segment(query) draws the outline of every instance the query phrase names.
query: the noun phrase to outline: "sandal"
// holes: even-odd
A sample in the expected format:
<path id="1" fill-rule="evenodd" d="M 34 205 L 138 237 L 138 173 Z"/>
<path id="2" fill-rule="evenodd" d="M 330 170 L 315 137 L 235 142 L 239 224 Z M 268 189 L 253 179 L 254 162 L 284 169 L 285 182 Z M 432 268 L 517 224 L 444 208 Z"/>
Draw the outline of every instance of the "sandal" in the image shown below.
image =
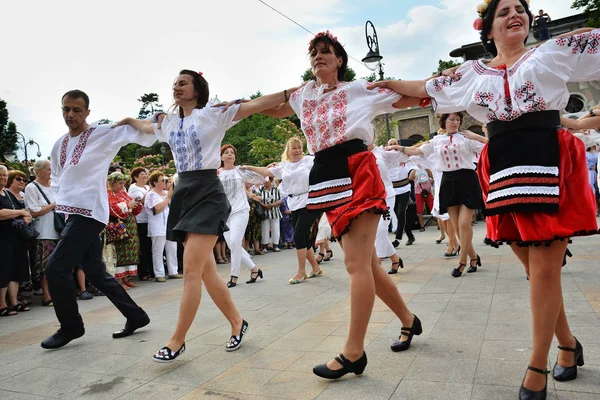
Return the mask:
<path id="1" fill-rule="evenodd" d="M 231 352 L 236 350 L 240 348 L 242 343 L 242 339 L 243 337 L 247 332 L 249 324 L 244 320 L 243 321 L 239 336 L 232 336 L 226 345 L 226 351 Z"/>
<path id="2" fill-rule="evenodd" d="M 293 278 L 289 280 L 289 283 L 293 285 L 302 283 L 302 282 L 308 278 L 307 274 L 306 276 L 305 274 L 302 279 L 293 279 Z"/>
<path id="3" fill-rule="evenodd" d="M 392 351 L 397 352 L 404 351 L 409 349 L 414 335 L 418 336 L 421 335 L 423 331 L 421 322 L 417 316 L 413 314 L 414 317 L 413 322 L 411 327 L 402 327 L 400 336 L 397 342 L 393 343 L 391 347 Z M 402 335 L 408 336 L 406 341 L 401 341 Z"/>
<path id="4" fill-rule="evenodd" d="M 166 346 L 162 348 L 152 357 L 155 362 L 164 363 L 169 363 L 173 361 L 185 351 L 185 342 L 178 351 L 174 352 L 168 347 Z"/>
<path id="5" fill-rule="evenodd" d="M 13 316 L 18 314 L 18 312 L 14 310 L 7 307 L 0 309 L 0 317 L 4 317 Z"/>
<path id="6" fill-rule="evenodd" d="M 217 259 L 216 262 L 218 264 L 226 264 L 226 263 L 224 259 Z"/>
<path id="7" fill-rule="evenodd" d="M 235 287 L 237 284 L 237 276 L 230 276 L 230 281 L 227 282 L 227 287 L 230 288 Z M 233 278 L 236 278 L 236 280 L 234 283 Z"/>
<path id="8" fill-rule="evenodd" d="M 401 258 L 400 261 L 396 262 L 393 262 L 391 268 L 389 272 L 388 270 L 388 274 L 394 274 L 398 273 L 398 268 L 394 268 L 394 265 L 398 265 L 400 269 L 401 268 L 404 268 L 403 260 Z"/>
<path id="9" fill-rule="evenodd" d="M 332 257 L 333 259 L 333 252 L 332 250 L 328 250 L 326 251 L 327 257 L 322 260 L 326 262 L 329 261 Z"/>
<path id="10" fill-rule="evenodd" d="M 318 257 L 320 257 L 320 259 L 318 258 L 315 259 L 317 263 L 318 264 L 322 264 L 320 263 L 324 261 L 325 254 L 323 253 L 318 253 Z"/>
<path id="11" fill-rule="evenodd" d="M 20 312 L 25 312 L 30 311 L 30 307 L 23 303 L 19 303 L 12 308 L 13 311 Z"/>
<path id="12" fill-rule="evenodd" d="M 86 291 L 83 291 L 79 296 L 79 300 L 89 300 L 93 299 L 93 295 L 90 293 Z"/>
<path id="13" fill-rule="evenodd" d="M 438 239 L 435 240 L 436 244 L 441 244 L 444 239 L 446 238 L 445 234 L 443 235 Z"/>
<path id="14" fill-rule="evenodd" d="M 312 272 L 309 276 L 308 274 L 308 278 L 314 278 L 318 276 L 322 276 L 323 275 L 323 271 L 322 269 L 318 269 L 320 270 L 316 272 Z"/>
<path id="15" fill-rule="evenodd" d="M 140 281 L 149 281 L 153 278 L 149 275 L 145 275 L 147 276 L 140 277 Z"/>
<path id="16" fill-rule="evenodd" d="M 139 286 L 130 280 L 126 280 L 128 281 L 123 281 L 125 282 L 123 283 L 129 287 L 133 288 Z"/>
<path id="17" fill-rule="evenodd" d="M 48 300 L 43 300 L 41 301 L 41 305 L 45 307 L 52 307 L 54 305 L 52 299 Z"/>

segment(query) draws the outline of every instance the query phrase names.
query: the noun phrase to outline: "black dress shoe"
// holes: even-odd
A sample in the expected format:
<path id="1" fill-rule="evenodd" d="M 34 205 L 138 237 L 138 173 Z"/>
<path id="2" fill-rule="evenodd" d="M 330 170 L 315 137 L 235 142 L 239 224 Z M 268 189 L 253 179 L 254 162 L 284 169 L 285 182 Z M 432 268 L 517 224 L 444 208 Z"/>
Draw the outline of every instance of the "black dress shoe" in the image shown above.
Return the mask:
<path id="1" fill-rule="evenodd" d="M 410 238 L 409 238 L 405 244 L 407 246 L 408 246 L 412 245 L 415 241 L 416 240 L 414 236 Z"/>
<path id="2" fill-rule="evenodd" d="M 121 331 L 115 332 L 112 335 L 113 338 L 121 338 L 129 336 L 133 334 L 136 330 L 145 326 L 149 324 L 150 320 L 147 314 L 144 312 L 144 316 L 138 320 L 127 320 L 124 327 Z"/>
<path id="3" fill-rule="evenodd" d="M 399 245 L 400 243 L 397 239 L 393 241 L 392 244 L 394 248 L 397 248 Z"/>
<path id="4" fill-rule="evenodd" d="M 519 396 L 519 400 L 546 400 L 547 394 L 547 380 L 545 385 L 543 391 L 533 391 L 528 389 L 524 387 L 523 382 L 520 387 Z M 528 370 L 530 370 L 542 374 L 546 375 L 550 372 L 547 370 L 543 370 L 529 366 L 528 365 Z M 525 378 L 524 376 L 523 381 L 524 383 Z"/>
<path id="5" fill-rule="evenodd" d="M 474 261 L 472 258 L 469 263 L 470 265 L 467 271 L 467 273 L 473 273 L 477 271 L 477 267 L 481 267 L 482 266 L 481 261 L 481 259 L 479 255 L 477 255 L 477 257 Z M 476 263 L 474 266 L 471 262 L 476 261 Z"/>
<path id="6" fill-rule="evenodd" d="M 452 276 L 455 277 L 459 277 L 462 275 L 464 268 L 467 265 L 459 262 L 459 266 L 458 267 L 453 269 L 451 273 Z"/>
<path id="7" fill-rule="evenodd" d="M 397 352 L 408 350 L 410 346 L 413 336 L 420 335 L 423 331 L 421 322 L 417 316 L 413 314 L 414 318 L 413 323 L 411 327 L 401 327 L 401 334 L 397 342 L 393 343 L 391 347 L 392 351 Z M 408 336 L 408 340 L 402 342 L 401 340 L 402 334 Z"/>
<path id="8" fill-rule="evenodd" d="M 50 336 L 41 342 L 41 347 L 45 349 L 54 349 L 62 347 L 69 343 L 71 341 L 80 337 L 84 335 L 85 330 L 82 326 L 81 330 L 71 331 L 64 330 L 61 328 L 54 334 Z"/>
<path id="9" fill-rule="evenodd" d="M 359 359 L 354 362 L 349 361 L 342 353 L 334 359 L 343 367 L 337 370 L 332 370 L 327 367 L 327 364 L 316 365 L 313 369 L 313 373 L 318 376 L 322 378 L 329 379 L 338 379 L 342 377 L 348 373 L 354 373 L 357 375 L 361 375 L 364 371 L 366 367 L 367 363 L 367 357 L 365 351 Z"/>
<path id="10" fill-rule="evenodd" d="M 556 362 L 553 368 L 553 378 L 557 381 L 568 381 L 573 380 L 577 378 L 577 366 L 584 366 L 583 349 L 581 344 L 575 337 L 576 343 L 576 348 L 570 348 L 558 346 L 559 349 L 564 351 L 575 352 L 575 365 L 568 367 L 559 366 Z"/>

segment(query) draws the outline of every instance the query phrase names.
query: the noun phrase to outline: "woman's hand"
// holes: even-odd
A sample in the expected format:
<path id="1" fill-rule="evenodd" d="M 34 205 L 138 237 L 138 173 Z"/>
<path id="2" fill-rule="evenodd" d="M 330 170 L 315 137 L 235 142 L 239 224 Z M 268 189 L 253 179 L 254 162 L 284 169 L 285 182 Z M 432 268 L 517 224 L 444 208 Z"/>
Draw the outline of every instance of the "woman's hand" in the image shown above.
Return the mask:
<path id="1" fill-rule="evenodd" d="M 223 102 L 216 104 L 212 105 L 212 107 L 223 107 L 222 112 L 228 111 L 227 110 L 227 109 L 236 104 L 246 103 L 252 100 L 245 99 L 241 98 L 243 99 L 238 99 L 227 102 Z"/>
<path id="2" fill-rule="evenodd" d="M 28 217 L 23 217 L 24 222 L 29 225 L 29 223 L 30 225 L 32 221 L 32 217 L 30 216 Z"/>
<path id="3" fill-rule="evenodd" d="M 27 209 L 23 209 L 22 211 L 21 209 L 21 217 L 23 217 L 23 219 L 29 218 L 31 220 L 32 217 L 30 213 Z"/>
<path id="4" fill-rule="evenodd" d="M 168 192 L 167 195 L 167 196 L 169 200 L 172 199 L 173 193 L 173 188 L 171 187 Z"/>
<path id="5" fill-rule="evenodd" d="M 112 126 L 115 127 L 126 125 L 131 125 L 131 123 L 134 119 L 135 118 L 127 117 L 119 121 L 115 124 Z"/>
<path id="6" fill-rule="evenodd" d="M 389 86 L 389 81 L 385 80 L 384 81 L 370 82 L 367 83 L 367 89 L 372 90 L 376 88 L 388 88 Z"/>
<path id="7" fill-rule="evenodd" d="M 461 134 L 468 139 L 472 140 L 476 140 L 481 136 L 476 134 L 471 131 L 467 130 L 463 131 L 462 130 Z"/>
<path id="8" fill-rule="evenodd" d="M 137 201 L 133 200 L 127 203 L 129 209 L 135 209 L 137 207 L 138 203 Z"/>

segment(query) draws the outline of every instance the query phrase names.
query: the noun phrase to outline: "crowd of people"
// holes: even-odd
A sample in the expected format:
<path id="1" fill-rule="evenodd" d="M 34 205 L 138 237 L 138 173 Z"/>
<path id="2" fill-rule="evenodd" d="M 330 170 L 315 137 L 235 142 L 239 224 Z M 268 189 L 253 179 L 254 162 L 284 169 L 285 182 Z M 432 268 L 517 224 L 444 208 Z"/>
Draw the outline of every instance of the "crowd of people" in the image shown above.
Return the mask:
<path id="1" fill-rule="evenodd" d="M 295 247 L 298 269 L 288 284 L 298 284 L 325 274 L 321 264 L 334 255 L 327 243 L 332 237 L 340 243 L 349 278 L 351 314 L 349 332 L 341 355 L 312 369 L 315 375 L 335 380 L 349 373 L 362 374 L 368 363 L 363 343 L 376 296 L 399 318 L 402 327 L 391 351 L 408 351 L 414 338 L 423 332 L 423 322 L 409 310 L 391 275 L 404 265 L 396 249 L 406 233 L 408 246 L 416 241 L 406 222 L 406 209 L 413 191 L 422 230 L 425 206 L 438 219 L 441 232 L 438 244 L 448 235 L 448 247 L 444 255 L 460 257 L 451 277 L 477 272 L 483 263 L 473 243 L 473 211 L 485 210 L 488 245 L 508 244 L 523 265 L 530 285 L 533 336 L 531 357 L 518 396 L 522 399 L 546 399 L 548 352 L 555 335 L 560 349 L 551 374 L 556 381 L 576 380 L 578 367 L 583 366 L 583 346 L 571 333 L 562 298 L 561 273 L 569 237 L 598 234 L 590 153 L 572 131 L 599 127 L 600 111 L 596 109 L 577 121 L 560 119 L 568 98 L 567 82 L 600 79 L 598 66 L 600 30 L 583 29 L 529 50 L 523 46 L 533 20 L 527 0 L 491 0 L 480 4 L 475 24 L 486 50 L 495 57 L 490 62 L 470 61 L 455 69 L 421 81 L 342 82 L 349 58 L 342 44 L 329 32 L 318 33 L 309 44 L 309 57 L 315 81 L 248 101 L 237 100 L 214 106 L 208 105 L 208 83 L 201 73 L 182 69 L 173 84 L 174 112 L 157 114 L 148 120 L 126 118 L 113 127 L 88 125 L 89 97 L 76 89 L 62 97 L 63 115 L 69 130 L 53 147 L 51 162 L 36 162 L 36 180 L 27 186 L 25 174 L 0 168 L 2 248 L 12 263 L 0 274 L 2 316 L 29 310 L 18 297 L 18 286 L 32 275 L 38 277 L 45 302 L 52 301 L 62 328 L 41 343 L 43 348 L 59 348 L 86 333 L 75 299 L 77 269 L 123 313 L 127 324 L 112 337 L 122 338 L 149 324 L 150 318 L 128 295 L 135 275 L 160 282 L 184 277 L 179 317 L 172 336 L 153 356 L 154 362 L 172 362 L 184 353 L 186 335 L 196 315 L 204 287 L 232 327 L 225 351 L 239 350 L 249 326 L 233 302 L 230 289 L 237 286 L 242 264 L 248 269 L 248 285 L 266 277 L 250 255 L 250 246 L 255 255 Z M 265 167 L 238 165 L 236 147 L 221 143 L 228 128 L 257 112 L 279 118 L 298 115 L 306 141 L 294 137 L 286 143 L 281 162 Z M 429 100 L 440 115 L 440 132 L 430 140 L 408 147 L 391 140 L 386 147 L 374 147 L 373 117 Z M 130 178 L 121 171 L 105 172 L 120 147 L 133 142 L 147 147 L 157 140 L 170 143 L 178 173 L 171 181 L 159 171 L 133 170 Z M 463 111 L 485 123 L 485 137 L 461 128 Z M 216 266 L 230 261 L 230 280 L 221 279 Z M 32 227 L 39 233 L 26 256 Z M 389 258 L 393 264 L 386 273 L 380 260 Z M 389 230 L 395 231 L 395 241 L 390 240 Z"/>

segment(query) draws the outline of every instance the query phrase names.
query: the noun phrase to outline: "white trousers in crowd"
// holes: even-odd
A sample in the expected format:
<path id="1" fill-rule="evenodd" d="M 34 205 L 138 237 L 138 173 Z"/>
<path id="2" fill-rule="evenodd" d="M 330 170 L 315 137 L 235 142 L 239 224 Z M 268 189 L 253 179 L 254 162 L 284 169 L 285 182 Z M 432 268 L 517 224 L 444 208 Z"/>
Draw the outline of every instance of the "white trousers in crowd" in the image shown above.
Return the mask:
<path id="1" fill-rule="evenodd" d="M 224 237 L 231 252 L 231 276 L 240 277 L 241 262 L 250 270 L 256 266 L 255 265 L 249 255 L 243 247 L 242 242 L 249 218 L 249 211 L 246 209 L 230 214 L 227 224 L 230 230 L 224 233 Z"/>
<path id="2" fill-rule="evenodd" d="M 389 234 L 388 229 L 390 221 L 382 217 L 380 219 L 377 230 L 375 242 L 376 252 L 378 257 L 381 258 L 389 257 L 396 253 L 396 251 L 391 242 L 389 238 Z M 386 197 L 386 202 L 388 207 L 391 211 L 390 212 L 394 215 L 395 197 L 396 196 Z"/>
<path id="3" fill-rule="evenodd" d="M 261 231 L 262 237 L 261 241 L 263 245 L 271 243 L 275 246 L 279 245 L 280 235 L 280 217 L 275 219 L 266 219 L 261 222 Z"/>
<path id="4" fill-rule="evenodd" d="M 165 277 L 165 271 L 163 259 L 163 252 L 166 251 L 167 261 L 168 275 L 174 275 L 178 274 L 177 249 L 177 243 L 172 241 L 167 241 L 166 236 L 157 236 L 155 237 L 151 237 L 152 243 L 152 256 L 154 273 L 156 278 L 161 277 Z"/>

